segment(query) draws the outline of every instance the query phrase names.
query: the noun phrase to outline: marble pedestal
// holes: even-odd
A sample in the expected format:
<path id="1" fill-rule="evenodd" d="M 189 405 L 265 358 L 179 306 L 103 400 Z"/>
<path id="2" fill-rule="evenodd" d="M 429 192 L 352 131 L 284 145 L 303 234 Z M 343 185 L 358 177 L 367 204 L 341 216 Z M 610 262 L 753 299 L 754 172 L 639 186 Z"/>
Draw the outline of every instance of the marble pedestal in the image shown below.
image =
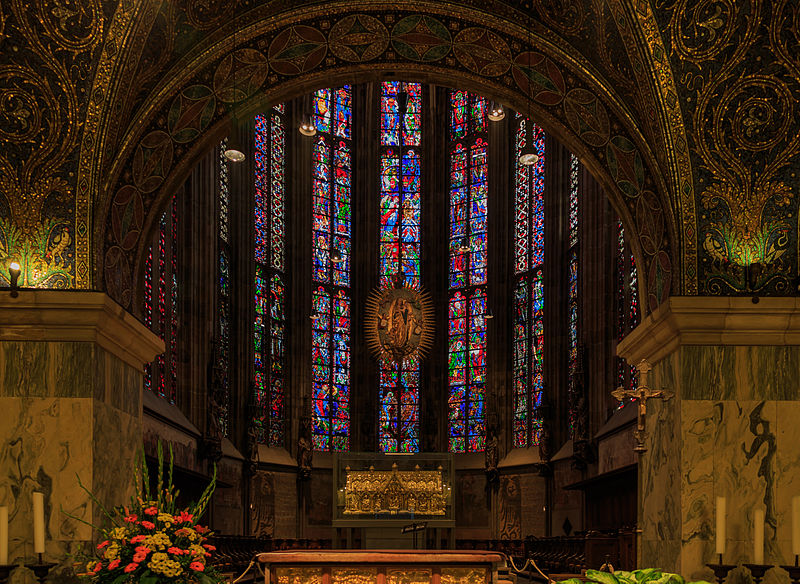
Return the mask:
<path id="1" fill-rule="evenodd" d="M 659 567 L 695 579 L 714 579 L 706 564 L 715 561 L 715 497 L 726 496 L 728 512 L 725 564 L 753 563 L 753 509 L 765 508 L 765 564 L 789 564 L 791 557 L 791 496 L 800 493 L 800 302 L 794 298 L 763 298 L 756 304 L 749 298 L 673 297 L 642 323 L 618 346 L 618 354 L 633 364 L 646 357 L 654 366 L 650 386 L 675 392 L 675 398 L 665 402 L 654 398 L 648 402 L 646 453 L 640 458 L 639 525 L 641 529 L 639 567 Z M 750 581 L 743 568 L 732 571 L 728 584 Z M 768 584 L 789 579 L 781 570 L 771 570 L 764 580 Z"/>
<path id="2" fill-rule="evenodd" d="M 45 496 L 46 549 L 45 560 L 65 563 L 67 553 L 82 543 L 90 543 L 93 537 L 90 527 L 68 517 L 67 513 L 97 525 L 102 519 L 100 511 L 78 484 L 78 479 L 108 507 L 128 502 L 133 489 L 131 467 L 135 452 L 142 444 L 142 365 L 164 350 L 163 342 L 103 293 L 68 291 L 38 290 L 20 292 L 16 299 L 0 291 L 0 469 L 0 505 L 9 506 L 9 563 L 20 564 L 33 559 L 32 492 L 41 491 Z M 19 568 L 12 577 L 12 582 L 33 581 L 31 573 Z"/>

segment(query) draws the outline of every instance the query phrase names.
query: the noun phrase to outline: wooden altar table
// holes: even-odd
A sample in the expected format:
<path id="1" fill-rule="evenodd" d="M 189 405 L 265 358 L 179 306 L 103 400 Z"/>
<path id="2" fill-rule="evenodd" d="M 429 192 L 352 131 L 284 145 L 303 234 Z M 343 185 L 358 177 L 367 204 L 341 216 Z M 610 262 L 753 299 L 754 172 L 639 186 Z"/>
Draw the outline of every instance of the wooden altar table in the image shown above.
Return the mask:
<path id="1" fill-rule="evenodd" d="M 425 550 L 299 550 L 295 551 L 270 552 L 259 554 L 258 559 L 264 570 L 266 584 L 497 584 L 498 568 L 505 565 L 506 557 L 501 553 L 481 551 Z"/>

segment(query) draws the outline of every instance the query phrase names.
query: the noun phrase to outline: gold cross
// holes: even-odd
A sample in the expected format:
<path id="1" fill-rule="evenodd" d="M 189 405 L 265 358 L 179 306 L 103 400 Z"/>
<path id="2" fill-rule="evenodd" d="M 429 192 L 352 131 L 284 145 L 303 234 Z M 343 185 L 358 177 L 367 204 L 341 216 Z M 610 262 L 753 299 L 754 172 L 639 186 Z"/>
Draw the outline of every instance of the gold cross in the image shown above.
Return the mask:
<path id="1" fill-rule="evenodd" d="M 648 377 L 652 369 L 651 365 L 647 360 L 643 359 L 635 366 L 638 372 L 638 379 L 637 388 L 630 390 L 621 387 L 611 392 L 612 396 L 621 401 L 627 397 L 636 399 L 638 403 L 638 413 L 637 428 L 634 434 L 637 443 L 633 449 L 640 454 L 647 450 L 644 443 L 646 436 L 645 425 L 647 400 L 653 398 L 668 400 L 672 398 L 674 394 L 663 389 L 657 390 L 651 389 L 648 385 Z"/>

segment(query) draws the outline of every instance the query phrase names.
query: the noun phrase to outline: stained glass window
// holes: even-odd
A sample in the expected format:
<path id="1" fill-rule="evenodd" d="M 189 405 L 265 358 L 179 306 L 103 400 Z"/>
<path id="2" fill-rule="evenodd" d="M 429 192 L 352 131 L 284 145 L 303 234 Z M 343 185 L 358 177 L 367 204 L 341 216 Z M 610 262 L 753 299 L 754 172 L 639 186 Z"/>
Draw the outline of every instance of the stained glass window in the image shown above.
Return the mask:
<path id="1" fill-rule="evenodd" d="M 173 196 L 170 207 L 161 217 L 153 244 L 149 248 L 145 262 L 143 315 L 145 324 L 165 342 L 165 352 L 157 356 L 154 362 L 145 366 L 144 387 L 155 392 L 160 396 L 174 404 L 177 396 L 178 340 L 178 224 L 177 197 Z"/>
<path id="2" fill-rule="evenodd" d="M 528 120 L 517 113 L 515 118 L 514 195 L 514 254 L 516 281 L 514 294 L 513 373 L 514 415 L 513 422 L 513 447 L 523 447 L 539 445 L 541 422 L 535 411 L 541 404 L 543 390 L 544 310 L 543 266 L 544 262 L 544 183 L 545 143 L 544 133 L 535 123 L 532 128 L 534 144 L 539 154 L 538 163 L 528 166 L 518 163 L 519 155 L 526 143 Z"/>
<path id="3" fill-rule="evenodd" d="M 568 228 L 569 251 L 568 270 L 568 297 L 567 301 L 568 315 L 568 337 L 569 341 L 568 364 L 568 376 L 571 395 L 570 406 L 570 429 L 574 428 L 578 396 L 579 382 L 578 376 L 579 362 L 578 348 L 579 336 L 579 218 L 578 212 L 579 186 L 579 164 L 576 156 L 571 154 Z"/>
<path id="4" fill-rule="evenodd" d="M 420 83 L 383 82 L 382 86 L 381 105 L 381 160 L 379 258 L 379 273 L 382 284 L 393 284 L 398 274 L 402 274 L 405 284 L 416 288 L 420 287 L 421 211 L 421 166 L 418 148 L 421 144 L 421 111 L 422 91 Z M 379 447 L 382 452 L 417 452 L 419 448 L 419 362 L 405 363 L 382 363 L 380 367 L 378 437 Z M 404 139 L 400 142 L 399 127 L 404 128 Z M 405 113 L 402 109 L 401 100 L 405 101 Z"/>
<path id="5" fill-rule="evenodd" d="M 312 438 L 315 450 L 343 451 L 349 448 L 350 332 L 350 266 L 352 230 L 351 198 L 352 169 L 351 160 L 352 94 L 350 85 L 339 88 L 319 90 L 313 96 L 315 122 L 317 129 L 312 151 L 313 178 L 312 189 L 312 278 L 318 285 L 312 296 Z"/>
<path id="6" fill-rule="evenodd" d="M 331 294 L 326 286 L 320 286 L 313 292 L 312 303 L 312 400 L 313 442 L 315 450 L 332 451 L 346 451 L 349 447 L 350 331 L 350 300 L 346 291 L 341 289 Z"/>
<path id="7" fill-rule="evenodd" d="M 381 144 L 385 146 L 420 146 L 422 138 L 421 118 L 422 104 L 422 85 L 418 83 L 408 83 L 393 81 L 382 83 L 381 106 Z M 399 101 L 404 90 L 407 97 L 406 112 L 401 125 Z"/>
<path id="8" fill-rule="evenodd" d="M 229 232 L 230 208 L 228 162 L 224 155 L 228 140 L 223 140 L 219 146 L 218 165 L 219 173 L 218 196 L 218 279 L 219 283 L 217 291 L 218 313 L 215 366 L 218 373 L 214 390 L 214 398 L 218 406 L 218 417 L 216 421 L 223 435 L 227 436 L 229 432 L 230 384 L 231 322 L 231 278 Z"/>
<path id="9" fill-rule="evenodd" d="M 349 85 L 335 89 L 319 89 L 313 95 L 313 115 L 316 128 L 318 132 L 330 133 L 338 138 L 350 139 L 351 135 L 352 113 L 352 92 Z"/>
<path id="10" fill-rule="evenodd" d="M 255 119 L 255 236 L 254 249 L 255 263 L 254 382 L 255 387 L 253 421 L 257 442 L 275 446 L 283 446 L 285 438 L 285 384 L 284 380 L 285 360 L 285 287 L 284 282 L 285 240 L 285 121 L 282 114 L 283 103 L 267 114 L 257 115 Z"/>
<path id="11" fill-rule="evenodd" d="M 487 301 L 485 286 L 487 281 L 488 241 L 488 171 L 486 131 L 486 104 L 484 99 L 465 92 L 453 91 L 450 102 L 450 224 L 449 242 L 450 254 L 449 287 L 451 291 L 449 305 L 449 451 L 454 452 L 471 452 L 483 450 L 485 438 L 486 329 Z"/>
<path id="12" fill-rule="evenodd" d="M 638 292 L 638 279 L 634 256 L 625 240 L 624 231 L 621 220 L 617 222 L 617 260 L 616 264 L 617 284 L 617 301 L 616 336 L 618 343 L 640 323 Z M 634 389 L 636 370 L 634 365 L 628 366 L 623 359 L 617 357 L 617 386 L 629 389 Z M 627 400 L 619 404 L 624 405 Z"/>
<path id="13" fill-rule="evenodd" d="M 487 128 L 488 101 L 485 97 L 476 95 L 465 91 L 451 91 L 450 126 L 452 139 L 462 139 L 470 135 L 485 132 Z"/>

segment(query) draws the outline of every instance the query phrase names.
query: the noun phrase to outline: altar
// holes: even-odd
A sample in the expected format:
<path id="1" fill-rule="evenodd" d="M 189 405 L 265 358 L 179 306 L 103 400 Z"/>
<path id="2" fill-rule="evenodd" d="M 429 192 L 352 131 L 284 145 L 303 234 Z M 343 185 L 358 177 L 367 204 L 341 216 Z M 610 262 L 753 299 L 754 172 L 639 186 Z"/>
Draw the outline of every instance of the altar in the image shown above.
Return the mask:
<path id="1" fill-rule="evenodd" d="M 408 549 L 427 548 L 440 549 L 453 547 L 455 520 L 453 514 L 453 464 L 451 455 L 429 453 L 404 456 L 348 453 L 337 458 L 334 464 L 334 515 L 332 521 L 336 536 L 334 542 L 335 548 L 360 549 Z"/>
<path id="2" fill-rule="evenodd" d="M 303 550 L 299 551 L 273 552 L 259 554 L 258 558 L 265 576 L 265 584 L 498 584 L 498 569 L 505 566 L 506 556 L 497 552 L 440 550 L 432 552 L 404 550 L 340 550 L 332 551 Z"/>

